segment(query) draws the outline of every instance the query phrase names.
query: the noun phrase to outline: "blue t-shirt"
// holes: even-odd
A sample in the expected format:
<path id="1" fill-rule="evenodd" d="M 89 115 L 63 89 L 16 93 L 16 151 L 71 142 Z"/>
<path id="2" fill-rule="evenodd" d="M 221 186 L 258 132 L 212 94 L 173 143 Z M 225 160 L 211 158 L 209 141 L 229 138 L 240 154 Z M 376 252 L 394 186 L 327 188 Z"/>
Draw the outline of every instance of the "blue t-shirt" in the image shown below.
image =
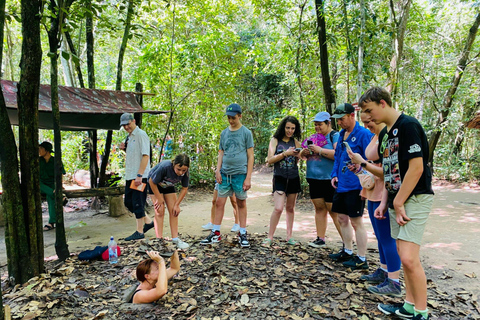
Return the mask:
<path id="1" fill-rule="evenodd" d="M 180 182 L 181 182 L 183 188 L 187 188 L 189 185 L 189 170 L 183 176 L 179 176 L 175 173 L 172 162 L 169 160 L 164 160 L 158 164 L 150 171 L 149 176 L 152 180 L 152 182 L 158 185 L 163 188 L 171 187 Z"/>
<path id="2" fill-rule="evenodd" d="M 352 162 L 348 155 L 346 148 L 343 143 L 345 133 L 345 129 L 341 129 L 334 157 L 334 166 L 332 171 L 331 178 L 338 177 L 338 183 L 337 192 L 342 193 L 354 190 L 361 190 L 362 187 L 357 176 L 347 168 L 347 163 Z M 365 160 L 365 151 L 372 138 L 373 134 L 366 128 L 360 126 L 358 122 L 356 122 L 355 127 L 346 140 L 354 153 L 359 153 Z"/>
<path id="3" fill-rule="evenodd" d="M 306 162 L 307 166 L 306 174 L 306 178 L 310 179 L 323 180 L 331 180 L 331 175 L 334 164 L 334 160 L 329 159 L 321 156 L 317 154 L 308 157 Z M 333 144 L 337 143 L 339 138 L 339 133 L 332 131 L 325 137 L 328 143 L 321 148 L 333 150 Z"/>
<path id="4" fill-rule="evenodd" d="M 247 173 L 247 166 L 248 162 L 247 153 L 247 149 L 254 147 L 252 132 L 243 125 L 238 130 L 232 131 L 228 128 L 222 131 L 218 148 L 224 152 L 221 170 L 221 173 L 226 175 L 245 174 Z"/>

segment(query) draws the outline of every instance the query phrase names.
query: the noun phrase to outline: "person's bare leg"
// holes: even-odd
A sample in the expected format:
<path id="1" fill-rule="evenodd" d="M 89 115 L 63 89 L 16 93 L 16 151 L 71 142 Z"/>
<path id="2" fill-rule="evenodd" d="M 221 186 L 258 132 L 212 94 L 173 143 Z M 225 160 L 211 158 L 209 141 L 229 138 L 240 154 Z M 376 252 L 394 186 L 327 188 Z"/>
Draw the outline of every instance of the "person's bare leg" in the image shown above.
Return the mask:
<path id="1" fill-rule="evenodd" d="M 156 237 L 161 239 L 162 237 L 163 239 L 164 218 L 165 211 L 165 207 L 164 205 L 162 210 L 158 210 L 154 208 L 155 211 L 154 222 Z M 158 199 L 153 195 L 150 195 L 154 204 L 156 203 Z"/>
<path id="2" fill-rule="evenodd" d="M 241 228 L 246 228 L 247 218 L 247 212 L 246 199 L 242 200 L 241 200 L 237 198 L 238 211 L 239 215 L 239 223 Z M 223 211 L 222 213 L 222 219 L 223 217 Z M 217 208 L 218 210 L 218 205 Z"/>
<path id="3" fill-rule="evenodd" d="M 287 241 L 291 238 L 292 238 L 294 219 L 295 213 L 295 205 L 297 196 L 296 192 L 295 194 L 290 194 L 287 196 L 286 205 L 286 220 L 287 234 L 287 238 L 286 236 Z"/>
<path id="4" fill-rule="evenodd" d="M 313 199 L 311 200 L 314 206 L 315 210 L 315 221 L 317 236 L 323 239 L 325 239 L 326 232 L 327 226 L 327 210 L 325 202 L 323 198 L 318 198 L 320 199 Z"/>
<path id="5" fill-rule="evenodd" d="M 341 227 L 339 222 L 338 219 L 338 214 L 333 212 L 332 211 L 332 203 L 330 202 L 325 202 L 327 210 L 330 216 L 331 217 L 336 228 L 338 233 L 342 239 L 343 239 L 341 231 Z"/>
<path id="6" fill-rule="evenodd" d="M 164 196 L 167 207 L 169 214 L 169 222 L 171 233 L 171 235 L 172 239 L 178 237 L 178 216 L 174 216 L 173 213 L 175 203 L 177 199 L 177 197 L 176 193 L 171 193 L 169 194 L 164 194 Z"/>
<path id="7" fill-rule="evenodd" d="M 356 242 L 358 253 L 359 256 L 364 257 L 366 256 L 367 242 L 368 239 L 366 230 L 365 226 L 363 222 L 363 218 L 361 215 L 360 217 L 350 218 L 351 223 L 355 232 Z"/>
<path id="8" fill-rule="evenodd" d="M 235 221 L 235 224 L 239 224 L 238 207 L 236 197 L 237 196 L 233 195 L 231 196 L 230 197 L 230 201 L 233 208 L 233 212 Z"/>
<path id="9" fill-rule="evenodd" d="M 225 205 L 227 198 L 223 197 L 218 197 L 217 199 L 215 213 L 214 225 L 221 225 L 224 215 Z"/>
<path id="10" fill-rule="evenodd" d="M 274 191 L 274 209 L 271 215 L 269 229 L 268 237 L 271 241 L 272 240 L 282 213 L 283 211 L 286 195 L 282 192 L 283 193 L 279 193 L 277 190 L 275 193 Z"/>
<path id="11" fill-rule="evenodd" d="M 173 255 L 171 256 L 170 261 L 170 265 L 168 269 L 166 271 L 167 275 L 167 279 L 171 279 L 174 275 L 178 273 L 180 269 L 180 263 L 179 258 L 178 251 L 175 251 Z"/>
<path id="12" fill-rule="evenodd" d="M 419 245 L 409 241 L 398 240 L 397 242 L 399 255 L 403 266 L 405 279 L 405 285 L 408 290 L 407 293 L 410 293 L 411 297 L 407 296 L 407 301 L 414 303 L 416 310 L 427 310 L 427 285 L 425 273 L 420 261 L 419 253 L 420 247 Z"/>
<path id="13" fill-rule="evenodd" d="M 345 249 L 352 250 L 353 250 L 353 229 L 350 223 L 350 219 L 348 215 L 342 214 L 338 214 L 338 220 L 341 227 L 341 230 L 343 242 L 345 246 Z"/>
<path id="14" fill-rule="evenodd" d="M 218 191 L 216 190 L 214 190 L 212 202 L 211 214 L 210 221 L 213 225 L 214 222 L 216 209 L 216 204 L 218 195 Z"/>

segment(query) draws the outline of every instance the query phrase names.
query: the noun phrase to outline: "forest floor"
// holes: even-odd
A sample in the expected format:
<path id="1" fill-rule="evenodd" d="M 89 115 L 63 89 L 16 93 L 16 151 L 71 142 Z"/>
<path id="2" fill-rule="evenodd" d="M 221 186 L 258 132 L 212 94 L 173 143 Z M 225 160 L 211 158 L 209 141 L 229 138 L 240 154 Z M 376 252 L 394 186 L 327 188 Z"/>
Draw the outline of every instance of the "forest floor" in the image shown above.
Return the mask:
<path id="1" fill-rule="evenodd" d="M 327 247 L 320 249 L 310 248 L 307 243 L 315 238 L 313 207 L 308 199 L 298 199 L 293 237 L 301 242 L 294 247 L 285 245 L 285 216 L 280 220 L 273 247 L 268 249 L 260 246 L 266 234 L 273 205 L 271 193 L 271 173 L 261 170 L 254 173 L 247 203 L 248 211 L 247 227 L 252 245 L 250 249 L 239 249 L 234 232 L 229 232 L 234 222 L 231 207 L 227 202 L 222 232 L 226 235 L 220 244 L 213 246 L 200 246 L 198 242 L 209 233 L 200 227 L 209 221 L 212 193 L 199 190 L 189 192 L 182 206 L 179 231 L 183 240 L 192 246 L 181 254 L 182 269 L 170 284 L 169 293 L 156 304 L 144 306 L 135 306 L 122 301 L 123 294 L 135 287 L 136 281 L 133 274 L 137 263 L 143 259 L 145 249 L 174 250 L 170 242 L 154 239 L 154 231 L 148 231 L 147 239 L 133 243 L 122 240 L 134 231 L 135 221 L 132 214 L 114 218 L 108 216 L 108 207 L 97 211 L 90 210 L 88 200 L 72 199 L 65 208 L 65 219 L 69 249 L 73 256 L 61 265 L 55 259 L 55 231 L 44 232 L 46 265 L 47 273 L 33 279 L 23 286 L 9 287 L 6 281 L 6 257 L 2 227 L 0 231 L 0 258 L 4 303 L 9 305 L 13 318 L 34 319 L 168 319 L 254 319 L 258 318 L 271 319 L 388 319 L 375 307 L 380 302 L 397 302 L 401 300 L 375 296 L 366 290 L 366 284 L 359 280 L 362 272 L 352 272 L 328 259 L 327 255 L 342 245 L 331 220 L 327 232 Z M 436 194 L 433 208 L 423 240 L 421 255 L 429 286 L 429 306 L 433 319 L 480 319 L 480 250 L 476 247 L 480 230 L 480 188 L 476 185 L 454 185 L 436 181 L 434 189 Z M 118 263 L 114 267 L 103 261 L 80 262 L 75 255 L 81 251 L 93 248 L 98 245 L 107 245 L 110 235 L 115 236 L 123 251 Z M 376 269 L 378 261 L 378 249 L 367 213 L 364 220 L 368 230 L 370 272 Z M 163 235 L 170 236 L 168 220 Z M 48 222 L 48 214 L 44 206 L 44 221 Z"/>

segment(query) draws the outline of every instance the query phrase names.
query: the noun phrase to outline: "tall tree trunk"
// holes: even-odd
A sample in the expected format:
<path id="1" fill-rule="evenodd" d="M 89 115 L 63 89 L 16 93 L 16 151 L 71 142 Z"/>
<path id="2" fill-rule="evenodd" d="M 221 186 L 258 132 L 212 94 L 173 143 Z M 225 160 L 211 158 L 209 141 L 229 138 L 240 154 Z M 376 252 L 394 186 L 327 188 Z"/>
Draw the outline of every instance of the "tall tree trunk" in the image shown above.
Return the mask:
<path id="1" fill-rule="evenodd" d="M 39 274 L 44 271 L 44 261 L 42 219 L 41 202 L 39 184 L 38 146 L 38 101 L 39 97 L 41 60 L 42 56 L 40 34 L 40 12 L 42 1 L 38 0 L 21 0 L 22 31 L 22 52 L 20 66 L 20 80 L 18 84 L 17 100 L 18 108 L 20 144 L 21 194 L 21 200 L 19 196 L 18 163 L 17 164 L 15 141 L 11 128 L 2 127 L 2 152 L 6 153 L 2 158 L 2 172 L 5 172 L 6 183 L 13 183 L 4 185 L 5 199 L 4 206 L 7 224 L 6 231 L 6 241 L 9 275 L 17 283 L 24 283 L 33 276 Z M 1 121 L 4 127 L 9 122 L 8 116 Z"/>
<path id="2" fill-rule="evenodd" d="M 296 55 L 295 71 L 297 80 L 297 84 L 299 89 L 299 95 L 301 111 L 302 119 L 302 127 L 305 130 L 306 113 L 303 92 L 302 73 L 300 60 L 302 44 L 302 38 L 303 17 L 304 11 L 307 1 L 305 1 L 299 5 L 300 11 L 298 31 L 298 35 Z"/>
<path id="3" fill-rule="evenodd" d="M 480 101 L 477 101 L 474 105 L 470 106 L 465 106 L 463 114 L 463 120 L 458 129 L 454 144 L 454 148 L 452 154 L 456 156 L 457 156 L 461 153 L 462 149 L 463 142 L 465 137 L 466 121 L 470 120 L 475 114 L 476 111 L 480 109 Z"/>
<path id="4" fill-rule="evenodd" d="M 397 84 L 398 84 L 400 64 L 403 55 L 404 37 L 405 33 L 411 5 L 411 0 L 400 0 L 398 3 L 399 8 L 398 11 L 398 21 L 397 19 L 397 15 L 395 7 L 393 0 L 390 0 L 390 5 L 393 23 L 394 27 L 393 34 L 393 39 L 394 53 L 392 58 L 390 62 L 390 77 L 389 82 L 387 86 L 387 90 L 391 93 L 393 99 L 391 100 L 396 101 L 395 97 L 396 97 L 398 89 Z"/>
<path id="5" fill-rule="evenodd" d="M 433 166 L 433 162 L 434 152 L 440 138 L 442 132 L 441 129 L 441 125 L 447 120 L 454 97 L 466 66 L 471 48 L 475 40 L 480 23 L 480 13 L 478 13 L 472 26 L 469 30 L 465 45 L 460 58 L 457 64 L 455 74 L 452 80 L 452 83 L 443 98 L 443 105 L 439 113 L 436 125 L 430 136 L 429 143 L 429 163 Z"/>
<path id="6" fill-rule="evenodd" d="M 336 102 L 335 95 L 332 86 L 329 72 L 328 53 L 326 34 L 326 27 L 324 7 L 324 0 L 315 0 L 316 11 L 317 21 L 317 32 L 319 41 L 320 55 L 320 61 L 322 77 L 322 81 L 323 89 L 325 97 L 326 109 L 331 115 L 334 110 Z M 332 126 L 336 128 L 336 123 L 332 120 Z"/>
<path id="7" fill-rule="evenodd" d="M 62 42 L 61 43 L 61 51 L 64 52 L 68 53 L 70 58 L 69 59 L 65 59 L 62 53 L 60 56 L 60 58 L 62 66 L 64 77 L 64 79 L 66 86 L 75 87 L 76 87 L 76 84 L 73 69 L 71 63 L 73 59 L 71 56 L 71 52 L 68 48 L 68 45 L 64 35 L 63 39 L 64 38 Z"/>
<path id="8" fill-rule="evenodd" d="M 358 56 L 357 79 L 357 88 L 356 101 L 359 101 L 363 91 L 363 72 L 364 52 L 364 48 L 365 26 L 365 0 L 360 0 L 361 23 L 360 37 L 359 40 Z"/>
<path id="9" fill-rule="evenodd" d="M 86 21 L 86 35 L 87 57 L 87 62 L 88 84 L 90 89 L 95 89 L 95 80 L 94 57 L 94 48 L 93 25 L 93 13 L 92 9 L 91 0 L 86 3 L 87 12 Z M 88 134 L 90 142 L 89 155 L 89 159 L 90 183 L 92 188 L 96 188 L 97 186 L 98 171 L 97 154 L 97 130 L 89 130 Z"/>
<path id="10" fill-rule="evenodd" d="M 53 14 L 50 20 L 50 30 L 48 30 L 48 35 L 50 51 L 49 53 L 51 66 L 50 70 L 51 86 L 51 103 L 53 120 L 55 160 L 55 190 L 56 224 L 56 235 L 55 250 L 58 257 L 62 261 L 67 259 L 70 255 L 66 241 L 63 210 L 62 195 L 63 191 L 62 182 L 62 178 L 63 174 L 61 140 L 59 103 L 58 96 L 58 49 L 60 42 L 60 33 L 65 17 L 65 13 L 68 12 L 69 4 L 61 1 L 50 0 L 50 9 Z"/>
<path id="11" fill-rule="evenodd" d="M 352 51 L 352 47 L 350 39 L 350 31 L 349 33 L 350 25 L 348 18 L 347 1 L 343 0 L 342 6 L 344 26 L 347 51 L 347 62 L 346 67 L 347 65 L 346 76 L 346 87 L 347 85 L 345 96 L 346 101 L 350 102 L 350 65 L 348 64 L 352 63 L 353 67 L 355 67 L 354 62 Z"/>
<path id="12" fill-rule="evenodd" d="M 72 54 L 78 57 L 77 50 L 76 50 L 72 40 L 70 34 L 67 30 L 64 34 L 66 40 L 70 51 Z M 79 61 L 75 59 L 74 62 L 77 75 L 79 82 L 81 88 L 85 88 L 83 77 Z"/>
<path id="13" fill-rule="evenodd" d="M 13 44 L 11 32 L 10 28 L 8 27 L 8 23 L 5 23 L 6 37 L 7 37 L 6 41 L 8 46 L 6 52 L 7 52 L 7 56 L 6 69 L 9 70 L 9 75 L 8 79 L 14 81 L 15 81 L 14 77 L 14 73 L 13 50 Z"/>

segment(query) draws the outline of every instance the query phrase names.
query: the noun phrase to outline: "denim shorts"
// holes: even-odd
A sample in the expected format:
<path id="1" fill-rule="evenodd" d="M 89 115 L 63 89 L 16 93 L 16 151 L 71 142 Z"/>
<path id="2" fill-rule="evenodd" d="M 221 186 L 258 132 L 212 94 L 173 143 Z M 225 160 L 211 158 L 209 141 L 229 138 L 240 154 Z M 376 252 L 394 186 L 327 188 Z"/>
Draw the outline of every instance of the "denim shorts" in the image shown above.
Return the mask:
<path id="1" fill-rule="evenodd" d="M 236 198 L 240 200 L 244 200 L 247 199 L 247 192 L 243 190 L 243 184 L 246 178 L 246 174 L 226 175 L 222 174 L 222 182 L 218 188 L 218 197 L 226 198 L 231 196 L 235 194 Z"/>

